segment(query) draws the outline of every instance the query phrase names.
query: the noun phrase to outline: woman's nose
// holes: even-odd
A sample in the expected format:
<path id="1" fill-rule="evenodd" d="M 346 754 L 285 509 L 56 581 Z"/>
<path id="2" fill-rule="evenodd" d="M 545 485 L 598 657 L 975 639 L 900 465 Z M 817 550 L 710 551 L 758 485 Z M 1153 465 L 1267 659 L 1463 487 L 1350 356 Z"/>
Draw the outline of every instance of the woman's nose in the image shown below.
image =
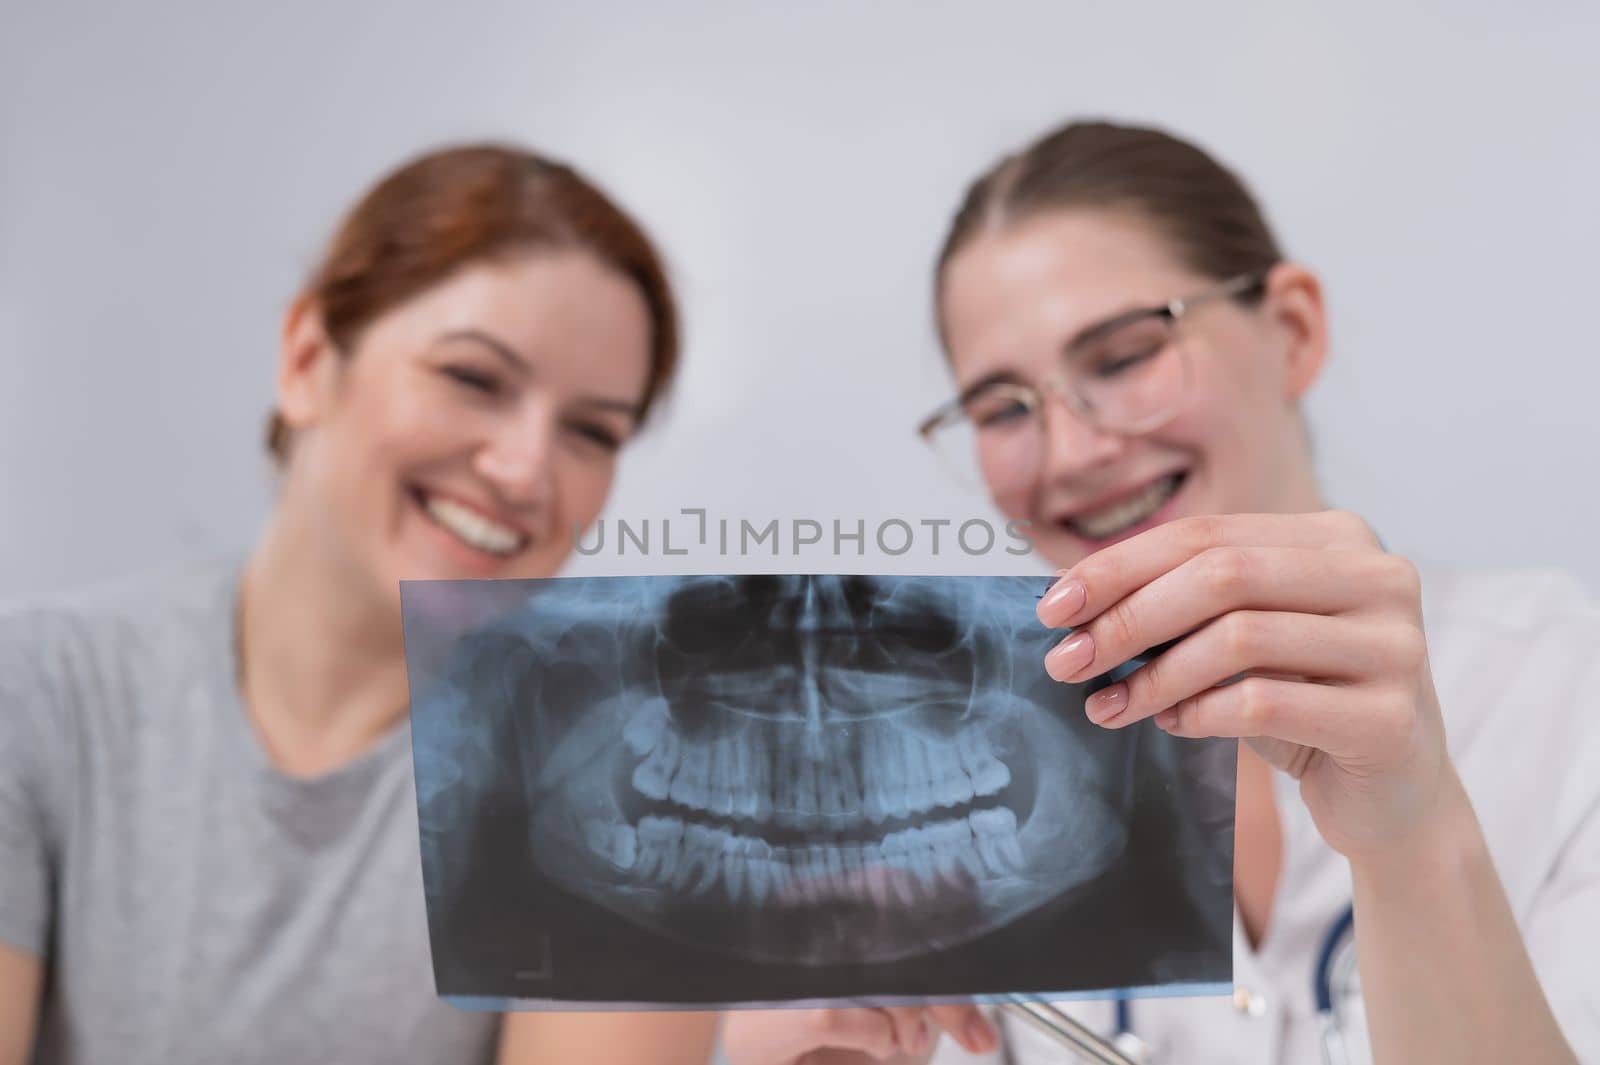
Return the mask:
<path id="1" fill-rule="evenodd" d="M 478 473 L 493 484 L 504 503 L 515 506 L 535 506 L 547 501 L 552 489 L 552 463 L 557 427 L 553 413 L 535 411 L 508 419 L 478 452 L 476 463 Z"/>
<path id="2" fill-rule="evenodd" d="M 1047 392 L 1041 410 L 1042 459 L 1041 472 L 1044 479 L 1069 478 L 1099 466 L 1119 454 L 1127 444 L 1124 436 L 1098 428 L 1063 395 Z"/>

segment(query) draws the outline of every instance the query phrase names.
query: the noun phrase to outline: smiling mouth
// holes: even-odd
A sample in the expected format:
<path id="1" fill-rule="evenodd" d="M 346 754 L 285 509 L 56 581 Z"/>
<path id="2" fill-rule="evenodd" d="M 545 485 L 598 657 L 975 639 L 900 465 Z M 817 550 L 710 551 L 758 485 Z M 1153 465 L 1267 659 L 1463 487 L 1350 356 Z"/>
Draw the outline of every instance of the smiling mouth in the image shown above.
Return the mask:
<path id="1" fill-rule="evenodd" d="M 1071 532 L 1086 540 L 1104 540 L 1125 532 L 1149 520 L 1176 494 L 1186 480 L 1187 471 L 1180 471 L 1154 481 L 1134 494 L 1094 510 L 1080 513 L 1063 520 L 1062 524 Z"/>
<path id="2" fill-rule="evenodd" d="M 521 531 L 493 520 L 474 509 L 449 499 L 415 488 L 412 492 L 413 498 L 426 517 L 437 527 L 450 534 L 467 547 L 501 559 L 513 556 L 528 546 L 529 537 Z"/>

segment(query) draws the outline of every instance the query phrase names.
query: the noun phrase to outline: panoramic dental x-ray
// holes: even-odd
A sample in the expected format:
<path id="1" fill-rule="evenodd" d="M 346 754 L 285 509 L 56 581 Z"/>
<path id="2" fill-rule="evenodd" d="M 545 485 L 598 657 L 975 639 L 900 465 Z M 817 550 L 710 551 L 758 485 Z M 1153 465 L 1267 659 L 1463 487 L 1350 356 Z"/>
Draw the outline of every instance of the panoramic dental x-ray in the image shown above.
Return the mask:
<path id="1" fill-rule="evenodd" d="M 403 600 L 424 875 L 438 992 L 463 1004 L 495 1008 L 579 1002 L 625 1006 L 730 1006 L 835 999 L 882 1003 L 1018 993 L 1209 992 L 1231 980 L 1234 742 L 1177 740 L 1146 723 L 1118 731 L 1094 727 L 1082 712 L 1086 687 L 1057 684 L 1043 670 L 1044 653 L 1063 635 L 1039 624 L 1034 607 L 1047 582 L 1039 577 L 747 575 L 553 578 L 527 581 L 405 582 Z"/>

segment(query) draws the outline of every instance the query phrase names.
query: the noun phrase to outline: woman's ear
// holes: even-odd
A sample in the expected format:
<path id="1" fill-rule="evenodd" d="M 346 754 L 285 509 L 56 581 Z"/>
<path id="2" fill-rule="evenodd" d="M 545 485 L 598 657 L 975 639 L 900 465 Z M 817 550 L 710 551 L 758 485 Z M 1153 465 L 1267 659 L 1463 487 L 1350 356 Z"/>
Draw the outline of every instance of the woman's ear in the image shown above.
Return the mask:
<path id="1" fill-rule="evenodd" d="M 337 353 L 324 328 L 320 307 L 309 295 L 301 294 L 289 307 L 282 323 L 277 379 L 277 409 L 289 430 L 301 429 L 315 423 L 324 413 L 331 397 Z"/>
<path id="2" fill-rule="evenodd" d="M 1313 272 L 1293 263 L 1280 263 L 1267 274 L 1263 310 L 1285 337 L 1284 399 L 1299 401 L 1318 377 L 1328 354 L 1328 329 L 1321 284 Z"/>

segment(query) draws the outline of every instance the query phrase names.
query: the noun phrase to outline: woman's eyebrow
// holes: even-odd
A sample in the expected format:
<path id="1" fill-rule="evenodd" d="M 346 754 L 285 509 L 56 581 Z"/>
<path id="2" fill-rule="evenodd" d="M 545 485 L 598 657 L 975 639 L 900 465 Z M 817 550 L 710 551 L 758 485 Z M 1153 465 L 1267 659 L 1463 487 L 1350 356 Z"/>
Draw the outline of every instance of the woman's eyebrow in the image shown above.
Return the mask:
<path id="1" fill-rule="evenodd" d="M 639 420 L 641 413 L 641 406 L 640 402 L 597 396 L 587 396 L 576 399 L 576 405 L 598 410 L 609 411 L 625 414 L 635 421 Z"/>
<path id="2" fill-rule="evenodd" d="M 1084 326 L 1061 343 L 1060 349 L 1064 354 L 1081 345 L 1094 340 L 1132 321 L 1161 312 L 1164 308 L 1160 306 L 1143 306 L 1124 309 Z M 998 384 L 1026 384 L 1024 378 L 1013 369 L 999 369 L 985 374 L 963 388 L 959 394 L 958 401 L 963 402 Z"/>
<path id="3" fill-rule="evenodd" d="M 447 332 L 438 337 L 439 342 L 455 340 L 471 340 L 486 346 L 504 361 L 523 374 L 533 375 L 533 366 L 509 345 L 495 337 L 481 330 L 469 328 Z"/>
<path id="4" fill-rule="evenodd" d="M 465 339 L 477 342 L 487 347 L 503 360 L 519 371 L 530 376 L 534 373 L 532 365 L 509 345 L 482 330 L 469 328 L 447 332 L 438 338 L 440 342 Z M 635 401 L 602 396 L 585 396 L 575 401 L 578 405 L 594 409 L 622 413 L 637 421 L 641 414 L 641 404 Z"/>
<path id="5" fill-rule="evenodd" d="M 957 398 L 958 402 L 965 402 L 996 385 L 1003 384 L 1025 384 L 1022 376 L 1014 369 L 997 369 L 981 376 L 963 388 Z"/>
<path id="6" fill-rule="evenodd" d="M 1086 343 L 1095 340 L 1129 322 L 1158 313 L 1163 310 L 1163 305 L 1152 306 L 1132 307 L 1115 313 L 1083 327 L 1061 344 L 1062 352 L 1069 351 Z"/>

